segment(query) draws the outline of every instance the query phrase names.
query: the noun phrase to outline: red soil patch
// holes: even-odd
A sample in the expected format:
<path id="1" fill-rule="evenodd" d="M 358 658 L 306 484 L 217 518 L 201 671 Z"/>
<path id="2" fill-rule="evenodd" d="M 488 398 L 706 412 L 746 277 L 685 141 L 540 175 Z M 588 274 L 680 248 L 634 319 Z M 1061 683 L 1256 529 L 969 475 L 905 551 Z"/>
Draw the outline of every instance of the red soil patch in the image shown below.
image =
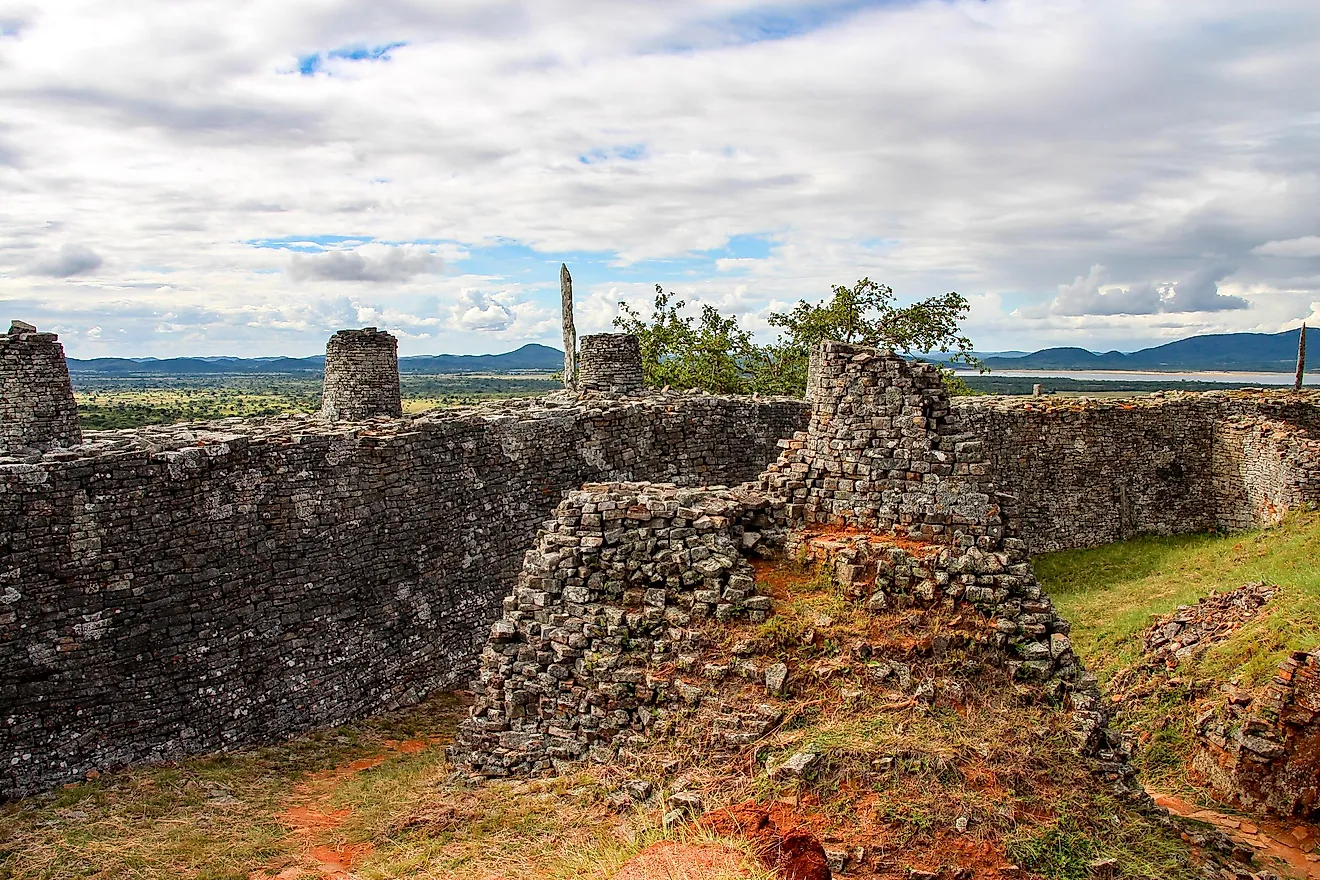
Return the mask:
<path id="1" fill-rule="evenodd" d="M 1261 857 L 1267 857 L 1287 866 L 1297 877 L 1309 880 L 1320 880 L 1320 827 L 1294 820 L 1286 822 L 1274 821 L 1256 822 L 1196 807 L 1175 796 L 1152 792 L 1155 803 L 1176 815 L 1210 823 L 1233 838 L 1250 846 Z"/>
<path id="2" fill-rule="evenodd" d="M 357 759 L 335 769 L 311 775 L 290 792 L 288 808 L 276 818 L 290 830 L 295 842 L 302 850 L 300 863 L 256 870 L 249 873 L 249 880 L 288 880 L 305 876 L 309 867 L 323 880 L 350 880 L 353 868 L 375 850 L 375 844 L 370 842 L 350 843 L 340 841 L 330 844 L 313 845 L 315 838 L 325 839 L 352 814 L 351 808 L 330 809 L 330 800 L 338 782 L 380 765 L 389 758 L 386 753 Z M 416 754 L 430 747 L 426 740 L 387 741 L 382 744 L 390 751 L 405 754 Z"/>
<path id="3" fill-rule="evenodd" d="M 863 538 L 874 544 L 898 548 L 915 557 L 922 558 L 935 555 L 947 548 L 946 544 L 916 540 L 903 536 L 870 531 L 853 526 L 831 525 L 810 525 L 805 530 L 803 534 L 805 543 L 827 543 L 834 542 L 847 543 L 854 538 Z"/>
<path id="4" fill-rule="evenodd" d="M 737 835 L 747 838 L 753 845 L 761 861 L 786 880 L 830 880 L 831 875 L 822 844 L 807 820 L 788 805 L 777 803 L 768 808 L 760 806 L 753 802 L 746 802 L 707 814 L 699 820 L 699 824 L 717 834 L 728 836 Z"/>
<path id="5" fill-rule="evenodd" d="M 702 880 L 715 876 L 730 878 L 749 878 L 753 876 L 746 868 L 744 855 L 736 850 L 719 844 L 689 844 L 664 841 L 652 845 L 630 860 L 615 877 L 615 880 Z"/>

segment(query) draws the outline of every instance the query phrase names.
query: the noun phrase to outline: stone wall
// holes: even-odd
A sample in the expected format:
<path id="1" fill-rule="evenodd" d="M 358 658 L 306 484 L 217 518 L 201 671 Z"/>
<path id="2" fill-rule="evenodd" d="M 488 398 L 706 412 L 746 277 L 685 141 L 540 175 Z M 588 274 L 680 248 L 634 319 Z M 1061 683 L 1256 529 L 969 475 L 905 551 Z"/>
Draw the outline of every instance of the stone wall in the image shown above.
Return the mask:
<path id="1" fill-rule="evenodd" d="M 901 532 L 912 539 L 951 542 L 955 533 L 996 540 L 1003 535 L 1003 519 L 990 478 L 991 468 L 983 442 L 950 419 L 949 401 L 937 367 L 881 353 L 874 349 L 831 342 L 818 346 L 809 386 L 812 414 L 808 429 L 785 443 L 789 450 L 764 479 L 764 488 L 791 500 L 790 515 L 805 522 L 859 527 L 870 531 Z"/>
<path id="2" fill-rule="evenodd" d="M 430 691 L 465 681 L 538 528 L 567 490 L 597 479 L 677 479 L 692 484 L 734 483 L 754 476 L 777 452 L 776 442 L 805 424 L 801 402 L 655 394 L 644 398 L 523 401 L 340 427 L 306 416 L 91 433 L 81 447 L 0 460 L 0 795 L 24 794 L 108 766 L 262 742 L 417 700 Z"/>
<path id="3" fill-rule="evenodd" d="M 1258 694 L 1240 693 L 1230 685 L 1228 699 L 1220 711 L 1206 714 L 1197 720 L 1202 742 L 1193 762 L 1194 768 L 1221 797 L 1251 810 L 1265 810 L 1279 815 L 1313 819 L 1320 815 L 1320 691 L 1320 655 L 1296 652 L 1281 664 L 1274 677 Z"/>
<path id="4" fill-rule="evenodd" d="M 523 575 L 484 647 L 473 715 L 462 727 L 452 757 L 478 776 L 542 771 L 576 759 L 608 760 L 623 743 L 643 745 L 676 705 L 702 706 L 699 724 L 734 735 L 731 745 L 744 746 L 778 722 L 775 715 L 732 693 L 716 700 L 711 686 L 736 671 L 701 659 L 722 636 L 699 628 L 698 621 L 773 613 L 772 598 L 760 595 L 744 554 L 788 554 L 828 573 L 876 614 L 907 608 L 940 609 L 981 624 L 966 634 L 984 658 L 1070 707 L 1081 750 L 1124 795 L 1136 793 L 1124 748 L 1110 731 L 1094 680 L 1085 675 L 1072 650 L 1068 627 L 1036 581 L 1023 543 L 999 502 L 985 445 L 965 432 L 950 412 L 938 370 L 862 347 L 827 342 L 819 349 L 812 380 L 810 422 L 757 481 L 731 491 L 698 493 L 642 484 L 590 486 L 568 496 L 525 556 Z M 776 691 L 781 675 L 755 666 L 735 673 Z"/>
<path id="5" fill-rule="evenodd" d="M 642 391 L 644 385 L 640 347 L 638 337 L 630 334 L 594 334 L 582 337 L 578 354 L 576 387 L 581 391 L 621 394 L 633 394 Z"/>
<path id="6" fill-rule="evenodd" d="M 6 334 L 0 334 L 0 454 L 25 448 L 40 449 L 76 445 L 81 438 L 76 407 L 64 352 L 56 334 L 37 332 L 35 327 L 15 320 Z"/>
<path id="7" fill-rule="evenodd" d="M 340 330 L 327 342 L 321 415 L 330 420 L 359 421 L 378 416 L 399 417 L 402 413 L 396 337 L 371 327 L 358 330 Z"/>
<path id="8" fill-rule="evenodd" d="M 681 489 L 667 484 L 619 483 L 584 486 L 563 501 L 526 555 L 517 588 L 504 601 L 504 614 L 492 627 L 473 689 L 478 698 L 451 754 L 474 775 L 494 777 L 545 771 L 589 757 L 608 762 L 622 742 L 643 737 L 667 720 L 671 702 L 696 704 L 705 693 L 693 659 L 712 643 L 700 628 L 702 621 L 766 620 L 771 599 L 757 594 L 752 569 L 743 554 L 752 548 L 783 543 L 773 506 L 757 494 L 735 490 Z M 681 664 L 692 674 L 662 674 L 659 667 Z M 778 719 L 760 716 L 763 732 Z M 763 670 L 753 667 L 752 678 L 759 680 Z M 732 731 L 744 720 L 735 718 Z"/>
<path id="9" fill-rule="evenodd" d="M 1320 501 L 1320 435 L 1311 433 L 1320 419 L 1317 395 L 1277 392 L 1181 394 L 1116 400 L 991 397 L 954 399 L 951 403 L 959 421 L 985 443 L 1000 490 L 1012 495 L 1032 552 L 1101 545 L 1140 533 L 1165 534 L 1269 526 L 1289 509 Z"/>

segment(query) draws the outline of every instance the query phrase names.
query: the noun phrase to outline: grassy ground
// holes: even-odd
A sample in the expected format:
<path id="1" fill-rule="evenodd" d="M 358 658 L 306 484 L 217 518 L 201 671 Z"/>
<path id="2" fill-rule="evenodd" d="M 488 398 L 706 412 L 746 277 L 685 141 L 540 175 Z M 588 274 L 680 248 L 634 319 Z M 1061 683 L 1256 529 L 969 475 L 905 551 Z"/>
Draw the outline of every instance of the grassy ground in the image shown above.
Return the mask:
<path id="1" fill-rule="evenodd" d="M 788 661 L 798 682 L 793 696 L 771 701 L 785 718 L 768 736 L 736 752 L 711 747 L 712 729 L 695 713 L 649 747 L 607 767 L 591 767 L 558 779 L 470 784 L 454 779 L 441 751 L 463 709 L 456 699 L 441 699 L 410 713 L 330 731 L 277 747 L 119 773 L 5 807 L 0 814 L 0 879 L 121 878 L 211 880 L 322 880 L 337 866 L 364 880 L 461 877 L 467 880 L 613 878 L 623 863 L 658 840 L 707 840 L 711 835 L 689 825 L 664 828 L 665 794 L 683 786 L 700 792 L 708 809 L 755 802 L 784 812 L 834 849 L 866 848 L 867 864 L 849 876 L 904 879 L 912 867 L 961 866 L 982 880 L 1014 875 L 1082 880 L 1096 858 L 1118 858 L 1129 878 L 1188 880 L 1196 875 L 1183 842 L 1106 795 L 1072 753 L 1069 719 L 1031 688 L 1015 686 L 956 646 L 979 622 L 938 609 L 872 614 L 828 583 L 789 566 L 757 571 L 782 611 L 767 623 L 730 625 L 718 633 L 717 652 L 751 638 L 761 655 Z M 905 663 L 913 682 L 958 678 L 966 689 L 955 699 L 929 706 L 911 698 L 912 683 L 874 675 L 877 664 Z M 779 778 L 767 772 L 803 749 L 820 754 L 819 766 L 805 779 Z M 722 696 L 743 707 L 768 700 L 762 687 L 729 681 Z M 618 795 L 636 777 L 651 782 L 659 794 L 640 804 Z M 955 646 L 937 656 L 930 648 L 937 635 Z M 872 650 L 863 660 L 856 649 L 863 640 Z M 748 843 L 721 838 L 721 845 L 746 848 Z M 1013 863 L 1029 873 L 1000 873 Z"/>
<path id="2" fill-rule="evenodd" d="M 90 430 L 129 428 L 143 425 L 208 420 L 235 416 L 246 417 L 274 415 L 289 412 L 314 412 L 320 407 L 321 383 L 319 376 L 302 377 L 274 374 L 233 376 L 102 378 L 74 375 L 75 391 L 82 428 Z M 414 414 L 439 407 L 465 405 L 512 397 L 543 395 L 563 386 L 547 376 L 427 375 L 404 374 L 400 379 L 405 413 Z"/>
<path id="3" fill-rule="evenodd" d="M 1249 688 L 1265 683 L 1290 650 L 1315 650 L 1320 638 L 1320 513 L 1297 513 L 1274 529 L 1235 535 L 1197 535 L 1139 538 L 1098 548 L 1045 555 L 1035 559 L 1036 573 L 1072 626 L 1075 649 L 1117 700 L 1115 723 L 1140 745 L 1137 760 L 1148 783 L 1206 805 L 1212 804 L 1205 792 L 1188 784 L 1187 766 L 1194 744 L 1193 722 L 1198 711 L 1217 697 L 1219 684 L 1232 681 Z M 1230 590 L 1252 581 L 1267 581 L 1282 588 L 1260 616 L 1204 654 L 1171 670 L 1141 668 L 1142 635 L 1156 618 L 1210 594 Z"/>

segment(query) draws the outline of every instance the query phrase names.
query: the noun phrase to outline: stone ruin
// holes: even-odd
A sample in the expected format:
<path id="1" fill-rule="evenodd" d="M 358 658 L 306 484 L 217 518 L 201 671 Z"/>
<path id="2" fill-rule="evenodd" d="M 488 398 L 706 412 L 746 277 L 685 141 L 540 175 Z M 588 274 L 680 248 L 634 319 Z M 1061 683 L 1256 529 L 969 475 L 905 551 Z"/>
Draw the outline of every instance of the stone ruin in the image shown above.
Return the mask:
<path id="1" fill-rule="evenodd" d="M 747 582 L 747 557 L 793 554 L 815 562 L 872 608 L 970 607 L 984 624 L 968 635 L 1004 668 L 1075 704 L 1088 749 L 1113 753 L 1060 619 L 1031 577 L 1026 551 L 1093 545 L 1133 534 L 1258 526 L 1320 499 L 1320 408 L 1308 393 L 1179 394 L 1139 401 L 946 400 L 931 370 L 846 346 L 813 358 L 811 390 L 819 411 L 800 401 L 642 390 L 637 340 L 613 334 L 585 338 L 578 392 L 400 416 L 396 341 L 372 328 L 336 333 L 328 345 L 323 413 L 81 433 L 62 350 L 54 337 L 18 322 L 0 340 L 0 776 L 0 797 L 23 795 L 107 768 L 259 743 L 409 704 L 482 672 L 490 708 L 464 731 L 483 771 L 521 772 L 663 729 L 666 699 L 703 701 L 689 677 L 649 683 L 651 656 L 701 664 L 700 623 L 755 620 L 771 611 L 771 599 Z M 712 700 L 712 728 L 729 744 L 758 736 L 775 715 L 769 702 L 719 708 Z M 754 677 L 773 692 L 783 670 L 752 667 L 743 659 L 710 675 Z M 552 723 L 543 699 L 552 691 L 578 727 Z M 574 651 L 593 652 L 592 679 L 582 678 Z M 603 690 L 575 691 L 587 679 Z"/>
<path id="2" fill-rule="evenodd" d="M 1208 712 L 1197 720 L 1201 742 L 1192 767 L 1220 797 L 1249 809 L 1305 818 L 1320 817 L 1320 653 L 1295 652 L 1281 664 L 1272 680 L 1256 695 L 1241 692 L 1229 685 L 1227 702 L 1221 710 Z"/>
<path id="3" fill-rule="evenodd" d="M 325 364 L 321 415 L 328 420 L 356 422 L 376 417 L 399 418 L 402 413 L 396 337 L 372 326 L 358 330 L 341 330 L 334 334 L 327 344 Z"/>
<path id="4" fill-rule="evenodd" d="M 576 368 L 577 372 L 575 387 L 580 391 L 619 394 L 635 394 L 641 392 L 644 387 L 641 352 L 638 338 L 630 334 L 605 334 L 588 335 L 581 338 Z"/>
<path id="5" fill-rule="evenodd" d="M 479 777 L 543 771 L 586 758 L 602 761 L 672 730 L 676 713 L 689 706 L 702 713 L 691 723 L 714 731 L 730 749 L 747 745 L 782 720 L 774 704 L 715 694 L 716 683 L 741 679 L 781 694 L 790 671 L 781 664 L 722 663 L 711 658 L 712 637 L 700 621 L 760 620 L 773 613 L 771 597 L 759 594 L 747 557 L 796 553 L 848 585 L 865 583 L 865 605 L 875 613 L 898 607 L 938 607 L 972 614 L 984 623 L 960 634 L 980 657 L 1070 706 L 1081 750 L 1120 792 L 1137 792 L 1122 744 L 1109 733 L 1095 682 L 1084 673 L 1072 650 L 1068 627 L 1037 583 L 1011 514 L 1012 498 L 996 491 L 984 445 L 953 420 L 937 369 L 859 347 L 827 342 L 812 373 L 812 414 L 808 429 L 781 443 L 785 451 L 759 479 L 739 487 L 692 490 L 645 484 L 591 485 L 569 495 L 541 531 L 483 651 L 471 717 L 461 727 L 451 756 Z"/>
<path id="6" fill-rule="evenodd" d="M 0 454 L 27 449 L 42 450 L 75 446 L 81 442 L 77 411 L 64 352 L 56 334 L 38 332 L 36 327 L 21 321 L 13 321 L 6 334 L 0 335 Z"/>

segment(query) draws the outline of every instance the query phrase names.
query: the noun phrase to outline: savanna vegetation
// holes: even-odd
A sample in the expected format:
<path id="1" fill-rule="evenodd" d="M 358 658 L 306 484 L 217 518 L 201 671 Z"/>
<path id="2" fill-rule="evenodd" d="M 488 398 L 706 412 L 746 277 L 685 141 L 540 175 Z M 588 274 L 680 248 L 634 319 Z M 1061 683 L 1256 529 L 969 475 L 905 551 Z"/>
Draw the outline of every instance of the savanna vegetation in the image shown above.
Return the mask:
<path id="1" fill-rule="evenodd" d="M 905 355 L 939 352 L 943 360 L 979 367 L 970 339 L 960 329 L 970 307 L 965 297 L 953 292 L 932 297 L 907 306 L 898 306 L 892 288 L 864 277 L 852 286 L 834 285 L 831 298 L 820 304 L 801 301 L 788 312 L 770 314 L 767 321 L 781 332 L 771 344 L 758 344 L 733 316 L 726 316 L 707 303 L 697 315 L 685 314 L 686 303 L 657 285 L 652 311 L 648 318 L 623 301 L 613 325 L 621 331 L 637 335 L 641 343 L 644 375 L 648 386 L 678 389 L 698 388 L 715 393 L 805 394 L 809 349 L 818 342 L 830 340 L 875 346 Z M 951 372 L 947 374 L 952 391 L 967 393 L 967 387 Z"/>

